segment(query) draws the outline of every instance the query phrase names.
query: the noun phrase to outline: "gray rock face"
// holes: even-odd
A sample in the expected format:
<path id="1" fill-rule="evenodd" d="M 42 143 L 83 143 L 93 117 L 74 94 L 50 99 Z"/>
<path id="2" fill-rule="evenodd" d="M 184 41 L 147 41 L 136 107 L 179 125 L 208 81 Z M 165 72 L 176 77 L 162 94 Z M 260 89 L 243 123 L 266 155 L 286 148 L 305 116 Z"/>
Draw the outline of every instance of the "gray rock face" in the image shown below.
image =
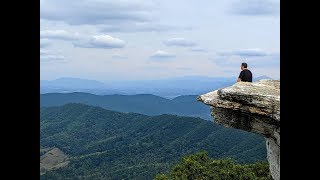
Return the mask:
<path id="1" fill-rule="evenodd" d="M 210 106 L 211 106 L 211 113 L 214 118 L 216 123 L 226 126 L 260 134 L 266 138 L 267 148 L 267 156 L 270 166 L 270 170 L 273 178 L 276 180 L 280 179 L 280 80 L 262 80 L 253 83 L 243 82 L 239 82 L 229 87 L 210 92 L 209 93 L 198 96 L 198 100 Z"/>

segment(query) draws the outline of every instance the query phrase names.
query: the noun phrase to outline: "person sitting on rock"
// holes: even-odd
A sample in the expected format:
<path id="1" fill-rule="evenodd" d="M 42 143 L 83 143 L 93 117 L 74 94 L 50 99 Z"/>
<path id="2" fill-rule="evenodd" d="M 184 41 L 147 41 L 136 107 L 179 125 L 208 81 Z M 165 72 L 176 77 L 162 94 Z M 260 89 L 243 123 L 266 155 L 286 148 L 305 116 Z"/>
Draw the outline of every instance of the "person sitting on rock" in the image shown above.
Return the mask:
<path id="1" fill-rule="evenodd" d="M 247 63 L 242 63 L 241 66 L 241 71 L 239 76 L 237 80 L 237 82 L 252 82 L 252 75 L 251 71 L 247 69 Z"/>

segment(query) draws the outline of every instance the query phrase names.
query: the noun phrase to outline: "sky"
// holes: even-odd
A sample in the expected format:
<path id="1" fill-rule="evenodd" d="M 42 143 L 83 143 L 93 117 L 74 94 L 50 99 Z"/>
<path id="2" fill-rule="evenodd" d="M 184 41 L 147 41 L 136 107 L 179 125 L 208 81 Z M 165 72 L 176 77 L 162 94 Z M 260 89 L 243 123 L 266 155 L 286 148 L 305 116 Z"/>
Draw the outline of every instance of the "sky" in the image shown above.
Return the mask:
<path id="1" fill-rule="evenodd" d="M 40 80 L 51 80 L 63 77 L 72 77 L 104 81 L 117 80 L 139 80 L 162 79 L 187 76 L 234 77 L 239 75 L 241 62 L 247 62 L 249 68 L 255 76 L 265 75 L 276 79 L 280 79 L 280 0 L 231 0 L 225 1 L 211 0 L 100 0 L 40 0 Z"/>

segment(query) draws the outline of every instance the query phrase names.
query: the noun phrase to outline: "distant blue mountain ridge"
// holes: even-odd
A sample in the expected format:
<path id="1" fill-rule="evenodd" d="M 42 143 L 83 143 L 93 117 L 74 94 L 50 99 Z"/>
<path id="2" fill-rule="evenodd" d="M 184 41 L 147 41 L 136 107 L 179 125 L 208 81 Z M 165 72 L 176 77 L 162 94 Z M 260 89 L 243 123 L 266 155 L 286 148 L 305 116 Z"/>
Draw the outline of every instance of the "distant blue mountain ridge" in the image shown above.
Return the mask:
<path id="1" fill-rule="evenodd" d="M 137 113 L 148 115 L 154 115 L 169 114 L 189 116 L 196 117 L 200 117 L 207 120 L 212 120 L 210 113 L 209 107 L 201 103 L 196 100 L 197 96 L 196 95 L 180 96 L 171 100 L 162 97 L 149 94 L 129 95 L 96 95 L 88 93 L 77 92 L 73 93 L 56 93 L 40 94 L 40 107 L 61 106 L 70 103 L 80 103 L 84 104 L 97 106 L 101 107 L 105 109 L 128 113 L 128 112 L 132 112 Z"/>
<path id="2" fill-rule="evenodd" d="M 83 79 L 79 78 L 73 78 L 65 77 L 54 80 L 40 80 L 40 93 L 61 93 L 80 92 L 84 92 L 96 94 L 100 95 L 121 94 L 127 95 L 142 94 L 152 94 L 168 98 L 173 98 L 182 95 L 197 95 L 205 93 L 210 91 L 228 86 L 234 84 L 237 78 L 235 77 L 217 77 L 195 76 L 188 76 L 184 77 L 181 77 L 157 80 L 139 80 L 117 81 L 102 82 L 94 80 Z M 254 78 L 254 81 L 262 79 L 272 79 L 266 76 L 261 76 Z"/>

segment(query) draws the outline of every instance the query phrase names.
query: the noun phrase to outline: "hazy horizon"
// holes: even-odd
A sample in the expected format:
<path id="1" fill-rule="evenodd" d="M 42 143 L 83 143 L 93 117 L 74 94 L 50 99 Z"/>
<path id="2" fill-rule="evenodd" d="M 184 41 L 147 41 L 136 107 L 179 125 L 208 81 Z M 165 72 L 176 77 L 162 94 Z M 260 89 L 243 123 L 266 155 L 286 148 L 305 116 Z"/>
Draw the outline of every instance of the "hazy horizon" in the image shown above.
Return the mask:
<path id="1" fill-rule="evenodd" d="M 225 78 L 226 79 L 230 79 L 235 78 L 235 82 L 238 75 L 234 75 L 234 76 L 223 77 L 215 76 L 217 77 L 209 76 L 178 76 L 174 77 L 162 78 L 161 77 L 156 79 L 127 79 L 105 80 L 91 79 L 87 78 L 73 77 L 67 77 L 63 76 L 51 79 L 40 79 L 40 81 L 52 81 L 62 79 L 75 79 L 88 80 L 92 81 L 107 82 L 119 81 L 123 82 L 128 81 L 145 81 L 162 80 L 174 80 L 192 78 L 190 79 L 201 78 L 210 78 L 217 79 L 221 78 L 221 79 Z M 255 78 L 266 77 L 279 80 L 279 78 L 274 78 L 264 75 L 260 75 L 262 76 L 253 77 Z"/>

